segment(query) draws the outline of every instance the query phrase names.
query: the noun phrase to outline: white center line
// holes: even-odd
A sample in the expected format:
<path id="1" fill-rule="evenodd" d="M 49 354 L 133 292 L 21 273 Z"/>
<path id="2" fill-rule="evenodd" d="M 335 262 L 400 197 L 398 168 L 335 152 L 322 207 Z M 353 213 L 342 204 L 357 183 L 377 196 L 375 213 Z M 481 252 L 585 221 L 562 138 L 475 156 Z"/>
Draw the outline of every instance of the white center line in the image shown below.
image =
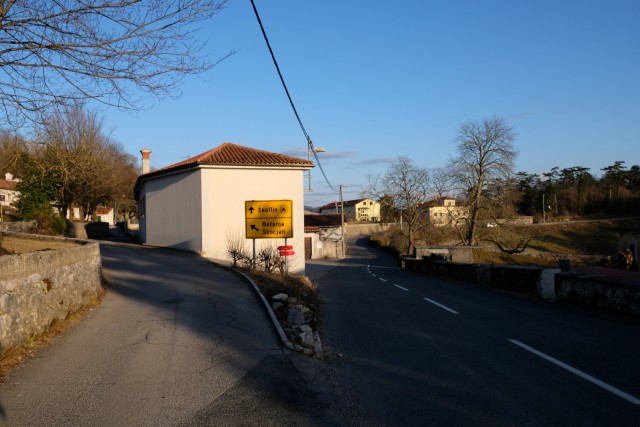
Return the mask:
<path id="1" fill-rule="evenodd" d="M 584 372 L 570 366 L 527 345 L 513 339 L 509 339 L 510 342 L 528 351 L 577 375 L 601 387 L 610 392 L 615 394 L 636 405 L 640 405 L 640 399 L 639 399 L 616 388 Z"/>
<path id="2" fill-rule="evenodd" d="M 404 291 L 409 291 L 408 289 L 399 285 L 395 284 L 394 285 L 394 286 Z"/>
<path id="3" fill-rule="evenodd" d="M 425 297 L 424 300 L 429 302 L 452 313 L 454 314 L 458 314 L 458 312 L 443 305 L 435 301 Z"/>
<path id="4" fill-rule="evenodd" d="M 384 282 L 388 281 L 387 280 L 383 278 L 380 278 L 378 279 Z"/>

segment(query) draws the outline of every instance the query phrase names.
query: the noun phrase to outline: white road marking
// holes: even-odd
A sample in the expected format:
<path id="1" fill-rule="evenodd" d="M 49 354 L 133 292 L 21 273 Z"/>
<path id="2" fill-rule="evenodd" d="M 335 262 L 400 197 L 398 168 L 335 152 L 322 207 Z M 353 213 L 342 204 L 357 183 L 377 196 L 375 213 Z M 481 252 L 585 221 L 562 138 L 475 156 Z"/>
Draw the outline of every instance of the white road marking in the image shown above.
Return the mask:
<path id="1" fill-rule="evenodd" d="M 429 302 L 437 306 L 454 314 L 458 314 L 458 312 L 443 305 L 435 301 L 425 297 L 424 300 Z"/>
<path id="2" fill-rule="evenodd" d="M 383 278 L 380 278 L 378 279 L 384 282 L 388 281 L 387 280 Z"/>
<path id="3" fill-rule="evenodd" d="M 630 402 L 636 405 L 640 405 L 640 399 L 639 399 L 616 388 L 582 371 L 564 363 L 533 348 L 514 339 L 509 339 L 510 342 L 552 363 L 565 369 L 572 373 L 581 377 Z"/>
<path id="4" fill-rule="evenodd" d="M 394 285 L 394 286 L 404 291 L 409 291 L 408 289 L 399 285 L 395 284 Z"/>

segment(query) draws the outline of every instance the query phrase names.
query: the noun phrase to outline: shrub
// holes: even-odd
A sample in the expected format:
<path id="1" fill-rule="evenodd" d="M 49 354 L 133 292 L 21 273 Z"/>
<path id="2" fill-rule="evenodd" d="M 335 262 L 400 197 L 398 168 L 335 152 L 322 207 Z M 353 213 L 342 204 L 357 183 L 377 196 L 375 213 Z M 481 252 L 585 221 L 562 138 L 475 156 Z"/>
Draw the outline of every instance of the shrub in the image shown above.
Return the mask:
<path id="1" fill-rule="evenodd" d="M 67 228 L 66 219 L 58 215 L 55 215 L 49 211 L 40 211 L 35 216 L 35 225 L 32 232 L 36 234 L 47 235 L 64 235 Z"/>

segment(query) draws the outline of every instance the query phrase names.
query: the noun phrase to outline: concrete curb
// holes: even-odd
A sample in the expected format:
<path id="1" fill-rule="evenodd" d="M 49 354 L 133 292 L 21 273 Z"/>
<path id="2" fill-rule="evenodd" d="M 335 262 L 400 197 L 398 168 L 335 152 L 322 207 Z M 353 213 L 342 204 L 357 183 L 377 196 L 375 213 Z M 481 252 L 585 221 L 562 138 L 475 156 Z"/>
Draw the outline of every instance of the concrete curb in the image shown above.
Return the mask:
<path id="1" fill-rule="evenodd" d="M 229 269 L 242 276 L 251 284 L 253 288 L 260 298 L 264 305 L 280 339 L 285 347 L 289 349 L 293 350 L 293 345 L 288 339 L 283 329 L 275 315 L 272 308 L 259 288 L 252 278 L 247 275 L 241 271 L 228 267 Z"/>
<path id="2" fill-rule="evenodd" d="M 290 350 L 295 351 L 298 346 L 293 344 L 288 338 L 276 316 L 271 306 L 268 302 L 266 298 L 252 278 L 243 272 L 234 268 L 229 265 L 225 265 L 220 261 L 210 258 L 204 258 L 221 268 L 225 268 L 240 275 L 249 282 L 262 302 L 277 333 L 283 345 Z M 314 331 L 314 336 L 316 344 L 312 354 L 319 359 L 323 359 L 324 355 L 320 337 L 319 331 Z"/>

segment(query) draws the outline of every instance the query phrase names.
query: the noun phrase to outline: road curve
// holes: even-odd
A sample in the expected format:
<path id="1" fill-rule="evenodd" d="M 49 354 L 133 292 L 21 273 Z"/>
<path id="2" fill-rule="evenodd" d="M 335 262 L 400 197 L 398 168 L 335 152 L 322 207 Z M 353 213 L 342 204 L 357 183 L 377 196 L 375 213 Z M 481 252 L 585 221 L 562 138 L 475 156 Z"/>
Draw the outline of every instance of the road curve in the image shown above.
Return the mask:
<path id="1" fill-rule="evenodd" d="M 275 425 L 284 418 L 291 420 L 293 425 L 312 425 L 316 423 L 314 400 L 278 340 L 272 325 L 248 283 L 225 268 L 219 267 L 194 254 L 130 244 L 103 242 L 101 246 L 104 274 L 111 286 L 102 304 L 48 347 L 40 350 L 20 368 L 12 372 L 0 387 L 0 425 L 17 426 L 115 426 L 126 426 L 256 424 Z"/>

